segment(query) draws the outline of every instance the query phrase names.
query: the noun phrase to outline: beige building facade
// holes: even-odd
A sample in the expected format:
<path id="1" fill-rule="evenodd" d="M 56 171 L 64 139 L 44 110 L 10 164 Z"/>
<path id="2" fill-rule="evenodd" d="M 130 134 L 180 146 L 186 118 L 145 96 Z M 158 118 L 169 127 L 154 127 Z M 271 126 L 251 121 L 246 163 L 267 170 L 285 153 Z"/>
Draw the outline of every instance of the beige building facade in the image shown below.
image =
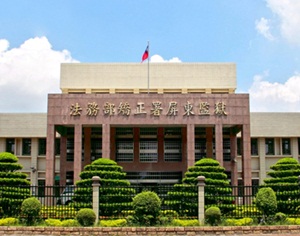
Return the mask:
<path id="1" fill-rule="evenodd" d="M 211 157 L 217 159 L 226 170 L 227 175 L 233 185 L 241 184 L 248 185 L 261 183 L 272 165 L 281 158 L 289 156 L 298 160 L 300 156 L 300 113 L 249 113 L 249 94 L 236 94 L 236 69 L 234 63 L 178 63 L 142 64 L 113 63 L 77 64 L 62 64 L 60 85 L 62 94 L 48 94 L 48 114 L 40 114 L 0 113 L 0 152 L 8 151 L 17 155 L 19 160 L 33 185 L 73 184 L 80 179 L 79 175 L 83 167 L 99 157 L 109 158 L 119 163 L 127 173 L 127 178 L 134 183 L 174 183 L 180 180 L 187 168 L 203 157 Z"/>

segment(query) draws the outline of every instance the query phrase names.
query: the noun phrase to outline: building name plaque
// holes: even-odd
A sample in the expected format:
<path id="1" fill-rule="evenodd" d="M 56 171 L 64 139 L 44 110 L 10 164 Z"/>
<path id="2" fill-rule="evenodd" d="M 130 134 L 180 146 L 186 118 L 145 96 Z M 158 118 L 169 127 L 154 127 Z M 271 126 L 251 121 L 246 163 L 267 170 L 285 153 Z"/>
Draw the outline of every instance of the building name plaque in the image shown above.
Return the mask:
<path id="1" fill-rule="evenodd" d="M 113 103 L 107 102 L 103 105 L 102 111 L 105 116 L 112 116 L 117 115 L 130 116 L 133 112 L 133 115 L 144 115 L 150 113 L 151 116 L 158 117 L 162 115 L 171 116 L 178 116 L 180 112 L 176 101 L 171 101 L 165 106 L 159 101 L 152 102 L 150 111 L 147 112 L 144 102 L 139 102 L 135 105 L 135 109 L 132 111 L 130 104 L 127 102 L 120 102 L 117 106 Z M 184 105 L 182 115 L 187 117 L 196 115 L 205 116 L 213 114 L 219 116 L 227 116 L 226 107 L 225 102 L 219 102 L 215 103 L 213 108 L 211 108 L 209 103 L 200 101 L 195 107 L 188 101 Z M 100 110 L 99 106 L 96 102 L 88 103 L 85 109 L 85 116 L 97 116 Z M 75 103 L 70 105 L 70 116 L 82 116 L 83 109 L 79 103 Z"/>

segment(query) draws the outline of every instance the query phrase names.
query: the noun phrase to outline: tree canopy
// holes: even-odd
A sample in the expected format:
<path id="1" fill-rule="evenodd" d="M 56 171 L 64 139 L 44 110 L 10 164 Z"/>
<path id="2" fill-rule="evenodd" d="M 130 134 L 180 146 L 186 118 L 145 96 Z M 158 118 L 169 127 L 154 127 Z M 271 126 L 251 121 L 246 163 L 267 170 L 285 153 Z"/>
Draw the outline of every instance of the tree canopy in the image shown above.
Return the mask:
<path id="1" fill-rule="evenodd" d="M 200 176 L 205 176 L 205 209 L 218 204 L 223 214 L 235 208 L 232 203 L 234 199 L 231 195 L 232 191 L 230 187 L 230 183 L 225 172 L 225 168 L 221 167 L 218 161 L 211 158 L 204 158 L 196 162 L 194 166 L 188 168 L 187 172 L 186 172 L 181 184 L 176 184 L 174 187 L 174 191 L 168 193 L 168 199 L 167 203 L 175 210 L 179 213 L 190 216 L 197 216 L 198 210 L 198 193 L 197 186 L 198 182 L 197 177 Z"/>
<path id="2" fill-rule="evenodd" d="M 300 193 L 299 186 L 300 165 L 297 160 L 291 157 L 287 157 L 281 159 L 276 163 L 270 167 L 271 171 L 268 172 L 269 177 L 264 180 L 264 187 L 269 187 L 273 189 L 276 194 L 278 206 L 278 211 L 284 213 L 288 214 L 295 213 L 300 203 L 299 198 Z"/>
<path id="3" fill-rule="evenodd" d="M 130 182 L 127 180 L 125 180 L 126 174 L 121 166 L 120 166 L 114 161 L 109 159 L 103 158 L 99 158 L 90 164 L 85 166 L 84 169 L 80 174 L 81 180 L 76 183 L 77 187 L 75 191 L 74 202 L 74 206 L 80 208 L 85 207 L 92 208 L 92 176 L 99 176 L 101 180 L 101 186 L 99 191 L 100 196 L 99 201 L 99 214 L 103 216 L 107 216 L 116 215 L 120 214 L 123 210 L 131 208 L 132 204 L 132 194 L 134 194 L 134 189 L 130 188 Z"/>
<path id="4" fill-rule="evenodd" d="M 0 197 L 1 195 L 0 201 L 0 205 L 2 212 L 6 216 L 11 216 L 16 215 L 19 213 L 21 205 L 24 199 L 28 198 L 30 195 L 30 183 L 27 179 L 27 174 L 19 172 L 23 167 L 19 162 L 18 164 L 19 159 L 14 155 L 8 152 L 2 152 L 0 155 Z"/>

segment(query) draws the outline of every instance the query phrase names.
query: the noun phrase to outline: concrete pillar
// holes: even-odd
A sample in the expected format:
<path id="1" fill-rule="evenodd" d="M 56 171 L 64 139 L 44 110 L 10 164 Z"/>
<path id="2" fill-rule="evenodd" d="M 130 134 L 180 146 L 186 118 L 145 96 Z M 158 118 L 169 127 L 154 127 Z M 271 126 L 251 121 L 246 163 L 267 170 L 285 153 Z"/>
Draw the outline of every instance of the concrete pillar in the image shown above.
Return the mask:
<path id="1" fill-rule="evenodd" d="M 260 167 L 259 174 L 259 184 L 263 184 L 266 177 L 266 164 L 265 147 L 265 138 L 258 138 L 258 151 Z"/>
<path id="2" fill-rule="evenodd" d="M 299 161 L 298 158 L 299 160 L 298 155 L 299 152 L 298 147 L 298 138 L 292 137 L 290 143 L 291 141 L 291 151 L 292 157 L 298 161 Z"/>
<path id="3" fill-rule="evenodd" d="M 7 151 L 6 148 L 6 138 L 0 138 L 0 152 L 4 152 Z"/>
<path id="4" fill-rule="evenodd" d="M 231 130 L 230 137 L 230 144 L 231 162 L 231 185 L 233 186 L 237 186 L 238 184 L 238 179 L 237 162 L 237 140 L 236 133 Z"/>
<path id="5" fill-rule="evenodd" d="M 98 176 L 93 176 L 92 179 L 92 184 L 93 192 L 92 201 L 93 211 L 95 212 L 96 216 L 96 220 L 95 225 L 98 225 L 99 219 L 99 193 L 100 181 L 100 177 Z"/>
<path id="6" fill-rule="evenodd" d="M 110 125 L 108 124 L 103 124 L 102 127 L 102 156 L 103 158 L 107 158 L 110 159 Z"/>
<path id="7" fill-rule="evenodd" d="M 188 124 L 187 127 L 187 168 L 193 166 L 195 162 L 195 128 L 194 124 Z"/>
<path id="8" fill-rule="evenodd" d="M 215 150 L 216 156 L 216 160 L 221 164 L 219 165 L 223 166 L 223 135 L 222 124 L 216 124 L 215 127 L 215 146 L 216 152 Z"/>
<path id="9" fill-rule="evenodd" d="M 53 186 L 54 184 L 55 166 L 55 126 L 51 124 L 48 124 L 47 127 L 47 141 L 46 160 L 46 180 L 45 182 L 46 186 Z"/>
<path id="10" fill-rule="evenodd" d="M 243 145 L 242 152 L 242 173 L 243 181 L 245 186 L 250 186 L 252 185 L 252 181 L 251 162 L 251 149 L 250 130 L 250 124 L 244 124 L 242 127 L 242 147 Z"/>
<path id="11" fill-rule="evenodd" d="M 74 134 L 74 184 L 76 184 L 76 181 L 80 180 L 80 173 L 82 170 L 82 126 L 81 124 L 77 124 L 75 125 Z"/>
<path id="12" fill-rule="evenodd" d="M 204 224 L 205 216 L 205 177 L 203 176 L 199 176 L 197 177 L 198 183 L 198 216 L 198 220 L 200 225 L 202 225 Z"/>
<path id="13" fill-rule="evenodd" d="M 36 138 L 32 138 L 31 141 L 31 162 L 30 166 L 31 172 L 30 180 L 31 184 L 35 186 L 39 184 L 37 182 L 38 178 L 38 174 L 37 170 L 38 166 L 38 153 L 39 145 L 38 141 L 40 141 Z"/>

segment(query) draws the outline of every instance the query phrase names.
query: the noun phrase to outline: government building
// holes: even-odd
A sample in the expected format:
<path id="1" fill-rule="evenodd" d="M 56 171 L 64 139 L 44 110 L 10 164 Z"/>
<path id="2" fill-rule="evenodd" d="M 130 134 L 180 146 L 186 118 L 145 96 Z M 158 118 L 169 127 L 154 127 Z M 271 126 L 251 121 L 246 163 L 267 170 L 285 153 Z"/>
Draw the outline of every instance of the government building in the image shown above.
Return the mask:
<path id="1" fill-rule="evenodd" d="M 15 154 L 23 166 L 22 172 L 26 173 L 32 185 L 56 185 L 75 184 L 84 166 L 101 157 L 114 160 L 122 167 L 131 183 L 146 184 L 173 184 L 181 180 L 188 168 L 204 156 L 217 159 L 224 168 L 232 185 L 259 185 L 267 176 L 271 166 L 284 157 L 291 157 L 300 160 L 300 113 L 250 112 L 249 103 L 249 94 L 236 93 L 237 80 L 236 75 L 236 65 L 232 63 L 72 63 L 61 65 L 60 94 L 48 94 L 48 106 L 47 113 L 0 113 L 0 152 L 8 151 Z"/>

